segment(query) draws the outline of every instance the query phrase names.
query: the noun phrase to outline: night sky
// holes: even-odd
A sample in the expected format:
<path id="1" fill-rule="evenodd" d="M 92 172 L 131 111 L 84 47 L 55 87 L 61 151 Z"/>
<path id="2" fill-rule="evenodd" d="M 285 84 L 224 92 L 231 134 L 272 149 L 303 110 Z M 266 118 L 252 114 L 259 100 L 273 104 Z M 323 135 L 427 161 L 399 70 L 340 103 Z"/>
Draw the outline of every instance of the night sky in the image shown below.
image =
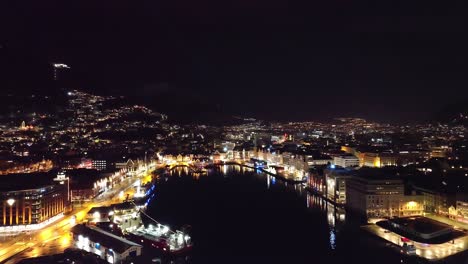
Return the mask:
<path id="1" fill-rule="evenodd" d="M 427 119 L 447 105 L 467 100 L 467 59 L 466 4 L 462 1 L 361 1 L 344 0 L 324 1 L 260 1 L 248 0 L 226 1 L 169 1 L 11 1 L 0 5 L 2 72 L 6 73 L 1 84 L 11 90 L 28 92 L 35 89 L 46 90 L 48 86 L 43 79 L 44 66 L 50 61 L 60 61 L 73 66 L 73 86 L 101 94 L 119 94 L 142 97 L 146 100 L 159 101 L 163 98 L 181 98 L 177 106 L 182 108 L 187 102 L 195 101 L 207 109 L 270 119 L 311 120 L 337 116 L 360 116 L 382 121 L 413 120 Z"/>

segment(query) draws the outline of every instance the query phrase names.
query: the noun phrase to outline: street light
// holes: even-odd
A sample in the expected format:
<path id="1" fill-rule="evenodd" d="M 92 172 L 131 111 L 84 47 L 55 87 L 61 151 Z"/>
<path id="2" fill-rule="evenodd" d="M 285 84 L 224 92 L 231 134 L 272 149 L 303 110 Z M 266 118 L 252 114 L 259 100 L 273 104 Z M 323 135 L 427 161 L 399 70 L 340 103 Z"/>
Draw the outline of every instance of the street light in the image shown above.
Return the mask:
<path id="1" fill-rule="evenodd" d="M 11 198 L 7 200 L 7 204 L 11 207 L 15 202 L 15 200 Z"/>
<path id="2" fill-rule="evenodd" d="M 13 219 L 13 210 L 12 208 L 14 207 L 12 207 L 15 202 L 15 200 L 11 198 L 7 200 L 7 204 L 9 205 L 10 209 L 10 225 L 14 224 L 12 223 Z"/>
<path id="3" fill-rule="evenodd" d="M 145 162 L 145 168 L 147 171 L 147 151 L 145 151 L 144 164 Z"/>

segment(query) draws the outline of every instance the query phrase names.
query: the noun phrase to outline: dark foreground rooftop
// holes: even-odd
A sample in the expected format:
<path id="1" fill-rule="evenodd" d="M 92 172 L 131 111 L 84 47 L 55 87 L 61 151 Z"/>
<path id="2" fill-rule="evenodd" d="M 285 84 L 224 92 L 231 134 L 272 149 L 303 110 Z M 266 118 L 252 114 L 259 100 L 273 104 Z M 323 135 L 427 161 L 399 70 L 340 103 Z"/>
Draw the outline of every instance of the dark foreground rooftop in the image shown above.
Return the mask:
<path id="1" fill-rule="evenodd" d="M 110 248 L 119 253 L 123 253 L 132 246 L 136 246 L 141 247 L 141 245 L 135 243 L 107 232 L 96 227 L 88 226 L 81 224 L 72 227 L 72 233 L 86 237 L 91 241 L 98 242 L 107 248 Z"/>
<path id="2" fill-rule="evenodd" d="M 444 230 L 453 229 L 452 226 L 424 217 L 420 216 L 413 216 L 415 217 L 395 218 L 390 220 L 390 221 L 399 225 L 404 226 L 422 234 L 429 234 L 437 232 Z"/>

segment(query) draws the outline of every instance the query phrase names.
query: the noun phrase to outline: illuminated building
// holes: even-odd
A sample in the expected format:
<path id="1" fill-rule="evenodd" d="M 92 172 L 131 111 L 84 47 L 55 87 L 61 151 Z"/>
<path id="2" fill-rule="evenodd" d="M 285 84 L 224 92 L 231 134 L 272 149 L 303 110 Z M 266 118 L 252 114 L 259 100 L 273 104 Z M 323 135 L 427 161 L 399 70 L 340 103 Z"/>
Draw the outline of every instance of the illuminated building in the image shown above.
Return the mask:
<path id="1" fill-rule="evenodd" d="M 52 169 L 54 165 L 52 161 L 50 160 L 43 160 L 39 162 L 31 162 L 27 163 L 15 162 L 13 161 L 4 163 L 0 161 L 0 175 L 14 174 L 23 173 L 27 173 L 46 172 Z"/>
<path id="2" fill-rule="evenodd" d="M 26 125 L 25 121 L 22 121 L 20 125 L 19 130 L 25 131 L 26 130 L 32 130 L 35 128 L 31 125 Z"/>
<path id="3" fill-rule="evenodd" d="M 88 159 L 82 159 L 80 165 L 79 163 L 78 168 L 92 169 L 93 167 L 92 160 Z"/>
<path id="4" fill-rule="evenodd" d="M 346 187 L 346 203 L 349 208 L 369 218 L 378 217 L 387 217 L 398 216 L 400 212 L 400 203 L 403 199 L 404 193 L 404 186 L 402 180 L 380 175 L 361 175 L 348 180 Z"/>
<path id="5" fill-rule="evenodd" d="M 215 152 L 212 156 L 213 163 L 217 164 L 221 162 L 222 162 L 222 158 L 220 153 L 217 151 L 215 151 Z"/>
<path id="6" fill-rule="evenodd" d="M 99 171 L 108 169 L 107 168 L 107 164 L 106 160 L 92 160 L 92 168 L 97 170 Z"/>
<path id="7" fill-rule="evenodd" d="M 353 167 L 358 167 L 360 163 L 360 162 L 358 158 L 352 155 L 348 155 L 344 156 L 337 156 L 333 158 L 333 164 L 340 167 L 344 168 Z"/>
<path id="8" fill-rule="evenodd" d="M 103 192 L 107 189 L 109 184 L 111 183 L 109 178 L 104 175 L 100 174 L 97 170 L 79 169 L 70 170 L 66 173 L 70 178 L 71 200 L 72 202 L 79 201 L 89 201 L 101 192 Z"/>
<path id="9" fill-rule="evenodd" d="M 96 227 L 88 226 L 80 224 L 73 227 L 71 231 L 73 238 L 74 247 L 89 252 L 93 253 L 110 263 L 121 263 L 126 259 L 130 257 L 136 257 L 141 255 L 142 246 L 140 245 L 105 231 Z"/>
<path id="10" fill-rule="evenodd" d="M 52 64 L 53 68 L 53 79 L 56 81 L 60 79 L 59 76 L 59 72 L 65 69 L 70 69 L 70 67 L 68 65 L 60 63 L 54 63 Z M 70 93 L 69 94 L 70 96 Z"/>
<path id="11" fill-rule="evenodd" d="M 356 172 L 356 175 L 346 180 L 346 205 L 351 209 L 369 218 L 376 218 L 402 216 L 409 216 L 422 215 L 424 211 L 424 196 L 415 194 L 405 195 L 404 190 L 404 185 L 403 181 L 393 174 L 387 174 L 379 169 L 367 169 L 363 168 Z"/>
<path id="12" fill-rule="evenodd" d="M 342 168 L 330 168 L 324 170 L 324 172 L 326 183 L 326 196 L 331 200 L 337 203 L 342 204 L 346 204 L 346 181 L 350 179 L 355 173 L 351 170 Z"/>
<path id="13" fill-rule="evenodd" d="M 225 159 L 230 160 L 234 159 L 234 154 L 233 152 L 235 147 L 235 143 L 227 142 L 225 142 L 221 144 L 222 149 L 222 153 L 225 153 L 226 156 Z"/>
<path id="14" fill-rule="evenodd" d="M 424 212 L 424 196 L 422 195 L 413 195 L 415 194 L 408 196 L 404 196 L 401 202 L 400 203 L 400 216 L 409 216 L 422 215 Z"/>
<path id="15" fill-rule="evenodd" d="M 100 207 L 96 207 L 90 208 L 92 209 L 87 212 L 87 216 L 86 219 L 90 222 L 98 223 L 99 222 L 108 222 L 110 221 L 110 217 L 113 213 L 113 209 L 109 206 L 102 206 Z"/>
<path id="16" fill-rule="evenodd" d="M 428 213 L 434 213 L 444 215 L 449 215 L 449 208 L 455 204 L 450 194 L 449 194 L 444 190 L 444 186 L 442 184 L 438 185 L 432 185 L 430 181 L 425 181 L 417 185 L 413 185 L 413 189 L 419 192 L 423 197 L 424 211 Z"/>
<path id="17" fill-rule="evenodd" d="M 115 162 L 115 168 L 118 169 L 124 169 L 128 172 L 132 172 L 136 170 L 137 166 L 137 164 L 131 159 L 129 159 L 126 161 Z"/>
<path id="18" fill-rule="evenodd" d="M 362 155 L 361 166 L 371 167 L 375 168 L 379 168 L 389 166 L 395 166 L 396 164 L 396 158 L 394 155 L 386 153 L 363 153 Z"/>
<path id="19" fill-rule="evenodd" d="M 325 155 L 316 156 L 309 155 L 306 157 L 307 165 L 308 163 L 309 167 L 314 166 L 320 166 L 327 165 L 333 163 L 333 159 L 329 156 Z"/>
<path id="20" fill-rule="evenodd" d="M 314 171 L 311 172 L 308 178 L 308 187 L 315 191 L 319 193 L 325 193 L 326 187 L 326 183 L 324 175 L 321 174 L 314 170 Z"/>
<path id="21" fill-rule="evenodd" d="M 461 194 L 461 193 L 457 195 L 457 198 L 456 207 L 457 213 L 456 220 L 459 220 L 457 221 L 468 223 L 468 195 L 466 194 Z"/>
<path id="22" fill-rule="evenodd" d="M 36 229 L 42 223 L 63 213 L 67 205 L 67 189 L 62 185 L 43 184 L 32 179 L 35 177 L 46 177 L 42 175 L 26 175 L 12 175 L 2 176 L 2 185 L 0 195 L 0 231 L 7 231 L 6 227 L 11 226 L 22 226 L 18 230 Z"/>
<path id="23" fill-rule="evenodd" d="M 433 158 L 445 158 L 450 149 L 446 146 L 441 146 L 443 147 L 432 147 L 431 150 L 430 157 Z"/>

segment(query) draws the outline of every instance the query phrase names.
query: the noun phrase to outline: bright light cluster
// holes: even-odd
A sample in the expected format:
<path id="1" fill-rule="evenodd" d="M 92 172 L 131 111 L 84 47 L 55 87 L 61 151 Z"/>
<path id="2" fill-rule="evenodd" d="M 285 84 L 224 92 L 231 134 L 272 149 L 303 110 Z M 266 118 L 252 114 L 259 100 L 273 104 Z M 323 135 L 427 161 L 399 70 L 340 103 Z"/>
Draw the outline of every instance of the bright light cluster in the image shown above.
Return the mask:
<path id="1" fill-rule="evenodd" d="M 55 68 L 65 68 L 69 69 L 70 67 L 68 65 L 60 63 L 54 63 L 53 66 Z"/>

